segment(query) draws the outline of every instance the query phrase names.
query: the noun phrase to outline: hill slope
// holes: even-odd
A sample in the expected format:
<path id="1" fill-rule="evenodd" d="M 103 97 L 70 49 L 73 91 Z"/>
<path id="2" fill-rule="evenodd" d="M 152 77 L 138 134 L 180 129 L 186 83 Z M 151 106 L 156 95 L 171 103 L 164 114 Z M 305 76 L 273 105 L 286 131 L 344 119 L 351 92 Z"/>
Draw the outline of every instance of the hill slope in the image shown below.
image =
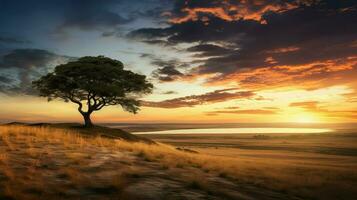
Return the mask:
<path id="1" fill-rule="evenodd" d="M 80 134 L 83 134 L 85 136 L 99 136 L 116 139 L 121 139 L 132 142 L 154 143 L 152 140 L 132 134 L 126 131 L 120 129 L 104 127 L 105 126 L 94 126 L 90 128 L 83 127 L 83 125 L 76 123 L 28 123 L 12 122 L 5 125 L 12 126 L 20 126 L 41 127 L 46 127 L 53 128 L 62 129 L 66 131 L 70 130 Z"/>
<path id="2" fill-rule="evenodd" d="M 354 162 L 348 164 L 346 168 L 341 168 L 336 165 L 323 166 L 319 164 L 312 166 L 304 165 L 304 162 L 310 162 L 308 157 L 299 163 L 290 164 L 287 159 L 253 159 L 239 155 L 231 157 L 198 153 L 185 148 L 180 149 L 160 143 L 129 142 L 123 138 L 110 136 L 100 137 L 101 133 L 86 132 L 77 128 L 64 128 L 69 125 L 55 128 L 40 123 L 32 126 L 15 125 L 9 126 L 0 126 L 0 200 L 23 199 L 112 199 L 156 199 L 188 199 L 192 200 L 209 199 L 245 199 L 250 200 L 293 199 L 355 199 L 357 192 L 355 188 L 357 176 Z M 99 137 L 89 137 L 95 135 Z"/>
<path id="3" fill-rule="evenodd" d="M 261 188 L 251 184 L 240 184 L 222 173 L 213 169 L 204 168 L 201 163 L 213 161 L 196 154 L 179 151 L 172 147 L 160 144 L 154 145 L 139 143 L 129 143 L 122 140 L 107 139 L 100 137 L 84 137 L 75 132 L 63 129 L 57 129 L 41 126 L 34 127 L 24 126 L 0 126 L 0 199 L 131 199 L 211 199 L 300 199 L 293 196 Z"/>

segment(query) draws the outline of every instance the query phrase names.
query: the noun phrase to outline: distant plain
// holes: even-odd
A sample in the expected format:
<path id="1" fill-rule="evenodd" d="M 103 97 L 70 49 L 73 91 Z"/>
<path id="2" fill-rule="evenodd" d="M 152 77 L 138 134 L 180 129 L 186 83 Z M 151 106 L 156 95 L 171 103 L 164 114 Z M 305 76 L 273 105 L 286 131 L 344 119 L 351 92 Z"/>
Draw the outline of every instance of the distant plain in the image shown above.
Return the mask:
<path id="1" fill-rule="evenodd" d="M 283 190 L 292 191 L 297 194 L 315 199 L 353 199 L 357 191 L 357 145 L 357 124 L 222 124 L 201 124 L 197 125 L 183 124 L 161 124 L 151 128 L 144 125 L 129 126 L 125 129 L 135 132 L 136 131 L 148 130 L 152 131 L 194 128 L 210 128 L 265 127 L 312 128 L 326 128 L 334 131 L 326 133 L 302 133 L 298 134 L 292 133 L 287 134 L 281 133 L 259 134 L 206 134 L 202 133 L 198 134 L 145 134 L 144 136 L 155 141 L 173 145 L 179 148 L 192 150 L 200 153 L 234 159 L 238 166 L 239 164 L 242 171 L 250 171 L 244 175 L 251 176 L 253 182 L 266 176 L 271 177 L 266 180 L 266 186 L 270 187 L 283 188 Z"/>

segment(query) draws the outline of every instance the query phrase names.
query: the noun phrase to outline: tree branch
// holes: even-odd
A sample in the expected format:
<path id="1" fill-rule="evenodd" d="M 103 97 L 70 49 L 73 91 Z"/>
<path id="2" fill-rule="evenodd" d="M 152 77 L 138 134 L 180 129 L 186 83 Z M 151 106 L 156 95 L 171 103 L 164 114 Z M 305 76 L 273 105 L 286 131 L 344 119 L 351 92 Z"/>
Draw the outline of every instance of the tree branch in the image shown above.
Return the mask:
<path id="1" fill-rule="evenodd" d="M 77 104 L 78 106 L 78 111 L 82 114 L 86 113 L 82 110 L 83 106 L 83 105 L 80 100 L 77 100 L 75 99 L 73 93 L 72 95 L 64 96 L 67 98 L 72 102 Z"/>

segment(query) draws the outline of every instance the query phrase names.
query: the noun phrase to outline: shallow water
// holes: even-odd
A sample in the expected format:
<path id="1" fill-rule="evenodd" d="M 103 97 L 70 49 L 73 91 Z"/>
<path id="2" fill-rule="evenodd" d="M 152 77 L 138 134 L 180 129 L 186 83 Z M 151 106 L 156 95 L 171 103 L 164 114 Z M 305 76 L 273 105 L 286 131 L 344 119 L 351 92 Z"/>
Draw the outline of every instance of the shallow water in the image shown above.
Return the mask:
<path id="1" fill-rule="evenodd" d="M 210 128 L 208 129 L 187 129 L 165 130 L 161 131 L 141 132 L 133 132 L 136 134 L 257 134 L 278 133 L 308 133 L 306 134 L 313 133 L 324 133 L 331 132 L 335 131 L 333 129 L 313 128 Z"/>

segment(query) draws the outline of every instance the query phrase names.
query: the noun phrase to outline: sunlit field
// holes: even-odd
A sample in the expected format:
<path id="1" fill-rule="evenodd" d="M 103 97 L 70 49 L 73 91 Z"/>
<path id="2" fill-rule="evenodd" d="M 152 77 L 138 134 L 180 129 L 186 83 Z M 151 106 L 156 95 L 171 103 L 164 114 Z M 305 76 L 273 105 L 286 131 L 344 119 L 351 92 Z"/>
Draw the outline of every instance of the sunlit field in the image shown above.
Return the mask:
<path id="1" fill-rule="evenodd" d="M 113 198 L 130 199 L 353 199 L 357 194 L 356 186 L 357 182 L 357 136 L 351 133 L 338 135 L 334 134 L 303 136 L 290 135 L 286 136 L 262 136 L 250 135 L 240 136 L 226 135 L 221 137 L 196 135 L 185 136 L 173 135 L 148 135 L 156 141 L 170 143 L 171 145 L 160 143 L 155 144 L 133 143 L 115 139 L 85 136 L 73 131 L 44 127 L 14 126 L 0 126 L 0 199 L 54 199 L 58 198 L 75 199 L 109 199 Z"/>

